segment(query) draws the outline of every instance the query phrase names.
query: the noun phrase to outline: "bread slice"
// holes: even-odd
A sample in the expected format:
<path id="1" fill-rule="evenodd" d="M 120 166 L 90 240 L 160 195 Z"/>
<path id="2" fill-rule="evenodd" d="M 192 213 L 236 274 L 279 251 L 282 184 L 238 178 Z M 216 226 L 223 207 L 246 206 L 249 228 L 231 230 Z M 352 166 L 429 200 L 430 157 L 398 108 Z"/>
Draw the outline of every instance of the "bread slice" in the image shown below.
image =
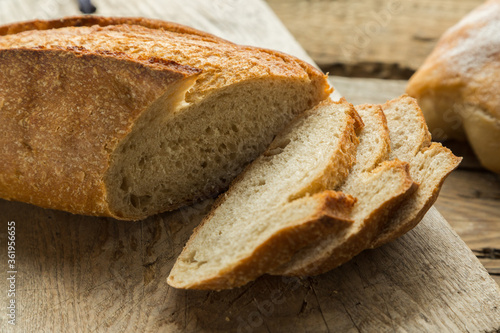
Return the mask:
<path id="1" fill-rule="evenodd" d="M 416 226 L 437 198 L 442 184 L 451 171 L 457 167 L 461 160 L 448 149 L 437 143 L 431 143 L 428 129 L 421 110 L 416 100 L 406 95 L 385 103 L 382 107 L 387 119 L 391 142 L 391 157 L 400 159 L 409 163 L 411 176 L 413 180 L 419 183 L 418 189 L 390 216 L 381 232 L 369 247 L 375 248 L 387 243 L 401 236 Z"/>
<path id="2" fill-rule="evenodd" d="M 218 193 L 251 161 L 264 151 L 274 137 L 297 115 L 326 99 L 331 91 L 325 76 L 313 67 L 295 58 L 273 51 L 238 45 L 193 29 L 162 21 L 130 18 L 79 17 L 52 21 L 37 21 L 0 27 L 0 94 L 0 197 L 81 214 L 110 216 L 120 219 L 141 219 L 153 214 L 178 207 Z"/>
<path id="3" fill-rule="evenodd" d="M 360 141 L 357 151 L 356 162 L 345 182 L 338 190 L 350 195 L 358 199 L 350 216 L 355 223 L 341 233 L 331 234 L 303 249 L 296 253 L 289 262 L 271 271 L 274 275 L 294 275 L 299 276 L 319 274 L 330 270 L 346 262 L 369 246 L 380 231 L 385 220 L 402 201 L 415 190 L 417 186 L 409 176 L 408 164 L 398 160 L 387 161 L 390 155 L 390 145 L 389 132 L 384 115 L 379 105 L 363 105 L 356 108 L 365 125 L 359 137 Z"/>
<path id="4" fill-rule="evenodd" d="M 355 201 L 352 197 L 328 190 L 337 187 L 343 182 L 355 160 L 355 153 L 358 142 L 356 132 L 362 125 L 353 107 L 344 101 L 337 103 L 328 101 L 308 111 L 277 136 L 265 153 L 258 158 L 237 178 L 228 191 L 220 197 L 211 212 L 194 232 L 175 264 L 168 279 L 170 285 L 177 288 L 194 289 L 225 289 L 244 285 L 276 266 L 289 260 L 291 255 L 303 246 L 329 233 L 338 233 L 350 226 L 349 213 Z"/>

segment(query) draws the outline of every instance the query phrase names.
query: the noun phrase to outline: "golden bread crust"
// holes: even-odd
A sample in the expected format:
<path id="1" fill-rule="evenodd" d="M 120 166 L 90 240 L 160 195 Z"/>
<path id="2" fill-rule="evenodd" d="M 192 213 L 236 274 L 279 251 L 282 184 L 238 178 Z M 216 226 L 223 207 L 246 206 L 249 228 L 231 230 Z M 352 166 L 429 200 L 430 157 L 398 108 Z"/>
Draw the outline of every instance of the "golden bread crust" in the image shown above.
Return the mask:
<path id="1" fill-rule="evenodd" d="M 193 75 L 197 75 L 199 70 L 163 61 L 131 59 L 123 54 L 111 54 L 91 52 L 81 49 L 48 50 L 41 48 L 37 49 L 0 49 L 0 70 L 3 74 L 0 80 L 0 144 L 3 156 L 0 160 L 0 197 L 32 203 L 42 207 L 59 209 L 77 213 L 114 216 L 107 206 L 103 176 L 109 166 L 110 154 L 121 140 L 130 132 L 135 122 L 151 101 L 156 99 L 177 82 Z"/>
<path id="2" fill-rule="evenodd" d="M 152 29 L 159 29 L 179 33 L 204 37 L 223 42 L 232 43 L 228 41 L 211 34 L 189 27 L 171 22 L 153 19 L 138 17 L 109 17 L 91 16 L 88 15 L 84 16 L 78 16 L 68 17 L 52 20 L 35 20 L 4 25 L 0 26 L 0 36 L 14 34 L 31 30 L 42 30 L 57 29 L 67 27 L 88 27 L 96 25 L 102 27 L 116 25 L 137 25 Z"/>
<path id="3" fill-rule="evenodd" d="M 148 33 L 156 34 L 157 37 L 169 37 L 168 32 L 183 36 L 187 39 L 198 39 L 208 43 L 216 49 L 220 49 L 219 56 L 223 56 L 228 50 L 235 49 L 247 54 L 246 61 L 255 66 L 263 63 L 255 56 L 256 52 L 262 59 L 267 58 L 266 65 L 272 65 L 272 62 L 277 62 L 277 66 L 271 67 L 278 73 L 271 73 L 285 76 L 301 74 L 300 71 L 304 71 L 310 78 L 314 85 L 325 86 L 327 76 L 313 66 L 301 60 L 289 55 L 273 50 L 249 46 L 244 46 L 238 45 L 213 35 L 196 29 L 171 22 L 159 20 L 135 17 L 124 17 L 120 18 L 110 17 L 88 16 L 75 16 L 53 20 L 38 20 L 16 23 L 0 26 L 0 36 L 22 33 L 28 31 L 41 31 L 55 29 L 78 27 L 94 27 L 95 31 L 99 27 L 108 27 L 111 31 L 115 25 L 117 30 L 123 31 L 140 27 L 147 28 Z M 333 88 L 327 85 L 325 90 L 323 99 L 327 98 L 329 94 L 333 92 Z M 243 69 L 248 68 L 248 63 L 241 62 L 238 68 Z M 198 57 L 203 60 L 203 54 L 199 54 Z M 200 53 L 200 48 L 195 51 Z M 190 65 L 197 67 L 194 63 Z"/>

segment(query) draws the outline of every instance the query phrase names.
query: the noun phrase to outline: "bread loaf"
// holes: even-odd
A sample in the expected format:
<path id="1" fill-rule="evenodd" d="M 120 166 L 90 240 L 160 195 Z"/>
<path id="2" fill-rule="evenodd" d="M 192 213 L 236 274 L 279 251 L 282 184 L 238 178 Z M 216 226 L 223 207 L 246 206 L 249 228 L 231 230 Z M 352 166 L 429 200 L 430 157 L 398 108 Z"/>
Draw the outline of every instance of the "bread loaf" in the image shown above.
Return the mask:
<path id="1" fill-rule="evenodd" d="M 276 137 L 268 149 L 247 168 L 235 181 L 226 193 L 221 195 L 210 213 L 193 233 L 171 271 L 168 282 L 172 287 L 190 289 L 226 289 L 243 285 L 290 259 L 291 255 L 302 247 L 330 234 L 339 234 L 351 225 L 349 214 L 355 201 L 349 196 L 328 190 L 338 187 L 345 179 L 355 159 L 355 153 L 358 142 L 356 132 L 361 125 L 357 114 L 350 104 L 343 101 L 339 103 L 325 102 L 302 115 Z"/>
<path id="2" fill-rule="evenodd" d="M 408 82 L 407 93 L 417 99 L 422 109 L 434 139 L 439 140 L 453 139 L 468 140 L 482 165 L 492 171 L 500 174 L 500 97 L 498 93 L 500 86 L 500 19 L 500 0 L 489 0 L 473 11 L 445 33 L 424 63 Z"/>
<path id="3" fill-rule="evenodd" d="M 313 67 L 295 58 L 277 52 L 234 44 L 208 34 L 175 24 L 154 20 L 123 18 L 78 17 L 52 21 L 36 21 L 0 27 L 0 117 L 0 197 L 76 213 L 137 220 L 156 213 L 172 209 L 218 193 L 252 160 L 262 153 L 273 138 L 291 119 L 327 98 L 331 90 L 324 75 Z"/>

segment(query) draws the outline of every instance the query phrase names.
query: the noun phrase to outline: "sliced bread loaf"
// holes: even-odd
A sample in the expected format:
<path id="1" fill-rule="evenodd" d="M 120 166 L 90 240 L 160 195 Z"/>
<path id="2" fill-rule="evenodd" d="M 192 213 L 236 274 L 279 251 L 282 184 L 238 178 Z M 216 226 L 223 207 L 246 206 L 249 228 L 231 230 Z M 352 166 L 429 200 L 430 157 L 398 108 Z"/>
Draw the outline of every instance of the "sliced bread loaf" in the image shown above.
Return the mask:
<path id="1" fill-rule="evenodd" d="M 193 29 L 162 21 L 128 18 L 79 17 L 52 21 L 37 21 L 0 27 L 0 84 L 0 197 L 83 214 L 110 216 L 121 219 L 140 219 L 152 214 L 173 209 L 198 199 L 216 194 L 227 187 L 244 166 L 263 152 L 275 136 L 297 115 L 327 98 L 331 90 L 324 75 L 313 67 L 295 58 L 273 51 L 238 45 Z"/>
<path id="2" fill-rule="evenodd" d="M 351 213 L 351 218 L 355 222 L 341 233 L 331 234 L 326 236 L 318 242 L 304 248 L 296 253 L 289 262 L 272 270 L 272 274 L 281 275 L 316 275 L 332 269 L 344 263 L 368 247 L 379 233 L 384 221 L 403 200 L 416 189 L 416 185 L 409 176 L 408 164 L 398 160 L 386 161 L 390 155 L 390 140 L 386 120 L 380 106 L 374 105 L 363 105 L 356 108 L 365 125 L 359 137 L 360 141 L 357 151 L 356 162 L 346 180 L 339 190 L 358 199 Z"/>
<path id="3" fill-rule="evenodd" d="M 291 255 L 302 247 L 330 233 L 338 234 L 350 226 L 349 213 L 355 201 L 352 197 L 328 190 L 337 187 L 343 182 L 355 160 L 355 153 L 358 142 L 356 132 L 362 125 L 354 108 L 344 101 L 337 103 L 327 101 L 299 116 L 292 124 L 276 137 L 268 149 L 248 167 L 234 182 L 228 191 L 219 198 L 211 212 L 194 232 L 175 264 L 168 279 L 170 285 L 177 288 L 196 289 L 225 289 L 243 285 L 290 259 Z"/>
<path id="4" fill-rule="evenodd" d="M 380 233 L 372 243 L 371 249 L 387 243 L 399 237 L 415 227 L 435 201 L 442 185 L 448 174 L 457 167 L 461 160 L 448 149 L 437 143 L 431 143 L 430 136 L 423 114 L 415 99 L 405 95 L 388 102 L 382 106 L 384 112 L 386 116 L 389 129 L 391 146 L 391 157 L 400 159 L 409 163 L 410 167 L 410 174 L 413 180 L 420 184 L 418 189 L 402 203 L 400 207 L 389 217 Z"/>

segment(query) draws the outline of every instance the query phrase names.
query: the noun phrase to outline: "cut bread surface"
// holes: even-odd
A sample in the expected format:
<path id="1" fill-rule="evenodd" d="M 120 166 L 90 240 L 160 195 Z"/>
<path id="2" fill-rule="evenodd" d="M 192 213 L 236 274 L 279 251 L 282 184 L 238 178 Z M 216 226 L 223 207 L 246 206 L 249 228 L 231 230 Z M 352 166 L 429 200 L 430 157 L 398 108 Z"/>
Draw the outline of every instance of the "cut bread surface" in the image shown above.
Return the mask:
<path id="1" fill-rule="evenodd" d="M 389 129 L 391 149 L 390 158 L 393 159 L 397 158 L 403 161 L 411 162 L 412 158 L 423 149 L 430 146 L 431 142 L 431 136 L 426 123 L 422 112 L 415 99 L 412 98 L 407 95 L 403 95 L 382 105 L 382 109 L 387 120 L 387 124 Z"/>
<path id="2" fill-rule="evenodd" d="M 387 220 L 381 232 L 373 242 L 370 248 L 375 248 L 387 243 L 401 236 L 416 226 L 437 198 L 442 184 L 451 171 L 457 167 L 461 160 L 448 149 L 437 143 L 432 143 L 423 114 L 415 99 L 404 95 L 384 104 L 382 108 L 386 116 L 389 129 L 392 149 L 391 155 L 409 163 L 410 167 L 410 174 L 413 180 L 420 184 L 418 189 L 404 201 L 398 209 Z"/>
<path id="3" fill-rule="evenodd" d="M 264 151 L 274 135 L 302 109 L 307 107 L 304 101 L 291 95 L 298 92 L 296 87 L 273 89 L 273 79 L 268 80 L 272 82 L 250 82 L 225 89 L 225 93 L 215 93 L 198 103 L 187 106 L 170 117 L 154 118 L 143 128 L 133 133 L 113 155 L 114 162 L 105 178 L 111 193 L 116 195 L 108 198 L 118 212 L 126 216 L 157 213 L 163 210 L 166 202 L 171 209 L 198 199 L 217 193 L 228 186 L 230 181 L 241 172 L 243 166 Z M 288 102 L 281 101 L 285 95 Z"/>
<path id="4" fill-rule="evenodd" d="M 17 151 L 27 145 L 31 148 L 29 157 L 40 164 L 40 169 L 64 169 L 49 186 L 55 190 L 54 195 L 29 172 L 13 180 L 17 184 L 6 184 L 6 188 L 26 188 L 25 193 L 0 192 L 3 197 L 83 214 L 106 215 L 122 219 L 139 219 L 162 211 L 174 209 L 202 198 L 214 195 L 223 190 L 245 165 L 262 153 L 272 140 L 294 117 L 325 99 L 331 91 L 323 74 L 298 59 L 277 52 L 232 44 L 219 38 L 177 25 L 149 20 L 128 19 L 82 18 L 12 26 L 10 30 L 2 26 L 2 34 L 40 27 L 47 30 L 31 30 L 0 37 L 0 53 L 5 55 L 12 50 L 23 50 L 33 56 L 54 52 L 74 56 L 74 65 L 86 74 L 72 82 L 72 72 L 63 70 L 67 65 L 63 59 L 47 60 L 49 67 L 35 61 L 30 66 L 56 74 L 55 80 L 49 75 L 36 81 L 25 78 L 31 83 L 16 90 L 23 100 L 32 101 L 40 107 L 49 107 L 54 114 L 70 112 L 77 121 L 89 120 L 86 127 L 77 127 L 81 137 L 88 137 L 86 146 L 92 145 L 97 148 L 84 150 L 65 139 L 48 154 L 49 147 L 42 141 L 26 139 L 26 129 L 19 129 L 22 133 L 6 131 L 5 142 L 14 142 L 21 137 L 25 143 L 11 148 Z M 142 64 L 152 71 L 186 73 L 170 81 L 157 84 L 156 89 L 134 89 L 136 70 L 131 64 Z M 70 121 L 39 123 L 36 129 L 40 137 L 53 137 L 56 130 L 60 133 L 76 131 Z M 94 65 L 88 68 L 86 57 L 90 57 L 98 64 L 108 59 L 125 64 L 120 72 Z M 59 161 L 69 154 L 77 156 L 66 164 L 79 160 L 81 155 L 92 161 L 78 162 L 78 172 L 69 171 L 74 168 L 63 163 L 51 167 L 51 161 Z M 58 81 L 92 87 L 87 91 L 79 91 L 77 86 L 71 93 L 61 88 L 54 88 Z M 114 93 L 124 106 L 98 101 L 101 92 Z M 94 143 L 88 133 L 100 126 L 109 133 Z M 75 94 L 83 95 L 92 90 L 89 101 L 83 106 L 76 103 Z M 34 72 L 18 60 L 9 71 Z M 8 162 L 13 170 L 26 163 L 26 159 L 13 159 Z M 12 108 L 29 114 L 29 105 L 11 103 Z M 50 96 L 37 94 L 35 83 L 52 92 Z M 75 197 L 71 185 L 61 190 L 61 184 L 76 184 L 81 195 Z M 93 26 L 64 27 L 64 24 L 86 25 L 81 22 L 97 24 Z M 110 126 L 105 125 L 118 116 L 124 118 Z M 7 97 L 10 83 L 1 81 Z M 152 30 L 139 24 L 162 28 Z M 13 73 L 12 77 L 26 77 Z"/>
<path id="5" fill-rule="evenodd" d="M 380 106 L 374 105 L 363 105 L 356 108 L 365 125 L 359 136 L 360 143 L 357 148 L 356 162 L 346 180 L 338 190 L 355 197 L 357 201 L 350 215 L 354 223 L 341 233 L 328 235 L 319 241 L 308 246 L 297 252 L 289 262 L 272 270 L 272 274 L 279 275 L 316 275 L 330 270 L 344 263 L 368 247 L 380 231 L 383 225 L 384 220 L 400 202 L 416 189 L 416 185 L 410 178 L 407 164 L 398 160 L 392 161 L 386 161 L 390 154 L 390 140 L 386 120 Z"/>
<path id="6" fill-rule="evenodd" d="M 303 114 L 274 139 L 269 148 L 259 157 L 237 178 L 228 191 L 220 197 L 213 210 L 194 232 L 170 273 L 168 284 L 178 288 L 207 289 L 224 289 L 242 285 L 265 273 L 273 267 L 289 260 L 291 255 L 303 246 L 329 233 L 337 233 L 349 226 L 352 222 L 346 218 L 355 201 L 352 197 L 328 190 L 340 185 L 347 176 L 349 169 L 355 161 L 355 152 L 358 141 L 356 132 L 361 126 L 358 116 L 350 104 L 344 102 L 336 103 L 327 101 Z"/>

